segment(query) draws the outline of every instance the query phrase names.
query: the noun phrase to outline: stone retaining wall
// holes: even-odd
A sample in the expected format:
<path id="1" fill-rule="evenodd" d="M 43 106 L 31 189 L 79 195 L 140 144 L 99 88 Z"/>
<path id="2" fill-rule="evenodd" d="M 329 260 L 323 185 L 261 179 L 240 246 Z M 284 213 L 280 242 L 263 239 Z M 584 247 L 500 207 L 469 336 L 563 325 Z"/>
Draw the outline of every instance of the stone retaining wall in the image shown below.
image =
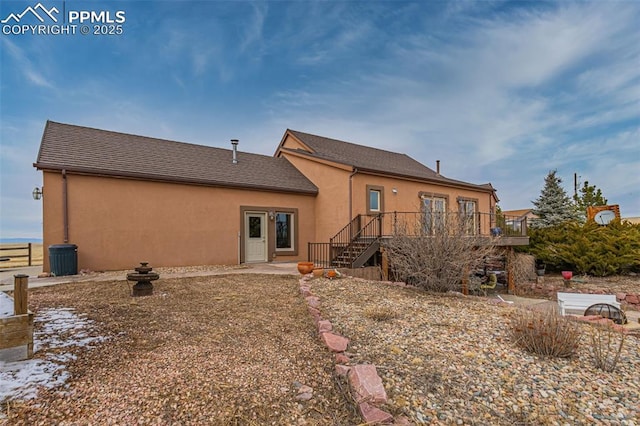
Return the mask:
<path id="1" fill-rule="evenodd" d="M 608 289 L 580 289 L 572 287 L 568 287 L 561 284 L 546 283 L 540 279 L 535 283 L 531 283 L 517 286 L 518 295 L 524 296 L 529 295 L 555 300 L 558 292 L 571 293 L 596 294 L 612 294 Z M 633 293 L 615 292 L 616 298 L 624 309 L 640 311 L 640 293 Z"/>

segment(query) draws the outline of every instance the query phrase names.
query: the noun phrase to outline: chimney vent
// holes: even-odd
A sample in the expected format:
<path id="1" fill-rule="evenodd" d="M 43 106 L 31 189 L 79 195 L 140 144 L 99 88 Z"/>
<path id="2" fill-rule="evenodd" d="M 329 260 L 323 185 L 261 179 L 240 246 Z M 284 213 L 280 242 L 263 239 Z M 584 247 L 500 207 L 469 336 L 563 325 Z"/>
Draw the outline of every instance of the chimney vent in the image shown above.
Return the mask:
<path id="1" fill-rule="evenodd" d="M 238 163 L 237 154 L 237 148 L 239 141 L 238 139 L 231 139 L 232 148 L 233 152 L 233 161 L 232 159 L 233 164 L 237 164 Z"/>
<path id="2" fill-rule="evenodd" d="M 440 160 L 436 160 L 436 171 L 439 176 L 440 174 Z"/>

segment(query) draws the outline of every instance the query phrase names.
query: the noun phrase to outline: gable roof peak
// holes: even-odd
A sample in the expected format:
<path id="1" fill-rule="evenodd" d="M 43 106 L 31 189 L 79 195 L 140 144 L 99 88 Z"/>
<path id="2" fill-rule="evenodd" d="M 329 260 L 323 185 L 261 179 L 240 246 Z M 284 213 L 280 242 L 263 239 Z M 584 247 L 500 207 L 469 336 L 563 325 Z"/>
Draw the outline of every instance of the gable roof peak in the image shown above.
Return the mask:
<path id="1" fill-rule="evenodd" d="M 297 138 L 304 142 L 305 137 L 311 137 L 348 145 L 368 150 L 373 150 L 388 154 L 405 156 L 411 158 L 406 154 L 380 148 L 368 146 L 347 141 L 326 137 L 310 133 L 298 131 L 293 129 L 287 129 L 287 131 L 297 137 L 297 135 L 301 135 L 302 139 L 299 137 Z"/>
<path id="2" fill-rule="evenodd" d="M 419 162 L 406 154 L 367 146 L 321 136 L 290 129 L 287 129 L 278 151 L 285 152 L 296 152 L 309 157 L 344 165 L 361 171 L 377 173 L 404 178 L 421 180 L 482 190 L 484 192 L 495 192 L 490 184 L 479 185 L 447 178 Z M 292 136 L 310 150 L 305 150 L 282 147 L 287 135 Z"/>

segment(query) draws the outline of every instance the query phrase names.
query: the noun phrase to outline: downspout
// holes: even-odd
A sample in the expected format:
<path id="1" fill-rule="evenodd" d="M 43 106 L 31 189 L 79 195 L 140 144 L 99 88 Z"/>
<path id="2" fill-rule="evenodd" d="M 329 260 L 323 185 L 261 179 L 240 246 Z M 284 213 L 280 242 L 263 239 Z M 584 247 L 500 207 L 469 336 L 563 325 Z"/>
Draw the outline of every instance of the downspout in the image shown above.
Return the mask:
<path id="1" fill-rule="evenodd" d="M 69 235 L 68 212 L 68 208 L 67 181 L 67 177 L 66 170 L 64 169 L 62 170 L 63 186 L 62 190 L 63 202 L 63 221 L 64 239 L 64 243 L 69 243 Z"/>
<path id="2" fill-rule="evenodd" d="M 489 215 L 490 219 L 489 226 L 490 230 L 494 227 L 494 223 L 497 224 L 497 213 L 494 209 L 494 207 L 492 204 L 493 198 L 493 193 L 489 193 Z"/>
<path id="3" fill-rule="evenodd" d="M 358 173 L 358 169 L 354 167 L 354 171 L 349 175 L 349 212 L 348 223 L 350 223 L 353 218 L 352 205 L 352 197 L 353 191 L 352 178 Z"/>

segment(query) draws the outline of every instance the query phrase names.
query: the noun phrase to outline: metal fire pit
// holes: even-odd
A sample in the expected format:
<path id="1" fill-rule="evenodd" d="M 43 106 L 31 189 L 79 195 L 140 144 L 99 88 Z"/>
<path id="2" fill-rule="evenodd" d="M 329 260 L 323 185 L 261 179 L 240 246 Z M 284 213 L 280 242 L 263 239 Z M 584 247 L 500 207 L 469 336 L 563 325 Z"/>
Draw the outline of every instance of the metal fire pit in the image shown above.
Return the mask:
<path id="1" fill-rule="evenodd" d="M 139 267 L 134 268 L 136 272 L 127 274 L 127 280 L 137 282 L 133 287 L 133 297 L 153 295 L 153 285 L 151 281 L 158 280 L 160 275 L 152 271 L 152 268 L 148 266 L 148 262 L 141 262 Z"/>
<path id="2" fill-rule="evenodd" d="M 622 325 L 627 323 L 627 319 L 625 313 L 621 310 L 615 306 L 609 304 L 603 303 L 600 303 L 589 306 L 586 310 L 584 316 L 594 315 L 598 315 L 612 320 L 614 323 Z"/>

